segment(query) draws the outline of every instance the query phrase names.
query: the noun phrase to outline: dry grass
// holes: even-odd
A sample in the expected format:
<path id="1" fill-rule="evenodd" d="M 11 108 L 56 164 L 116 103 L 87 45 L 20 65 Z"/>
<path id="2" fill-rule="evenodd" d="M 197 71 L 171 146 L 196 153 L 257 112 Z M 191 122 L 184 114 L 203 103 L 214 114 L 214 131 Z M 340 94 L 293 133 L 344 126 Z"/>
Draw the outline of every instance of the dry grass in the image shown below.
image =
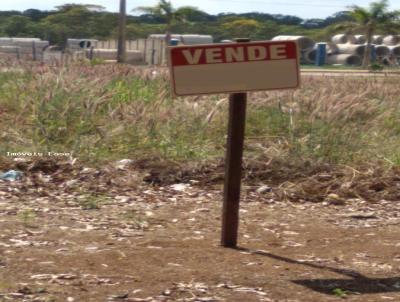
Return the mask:
<path id="1" fill-rule="evenodd" d="M 399 94 L 400 90 L 396 78 L 326 78 L 322 77 L 316 78 L 303 78 L 303 84 L 301 89 L 294 91 L 280 92 L 258 93 L 253 96 L 253 114 L 257 114 L 263 108 L 278 108 L 286 116 L 288 127 L 283 138 L 290 152 L 296 149 L 296 153 L 303 156 L 308 154 L 313 158 L 335 161 L 376 160 L 382 159 L 398 164 L 400 152 L 399 145 L 400 128 L 397 122 L 400 116 Z"/>
<path id="2" fill-rule="evenodd" d="M 109 65 L 92 66 L 84 63 L 72 66 L 56 67 L 32 65 L 22 65 L 2 62 L 0 67 L 3 71 L 0 75 L 0 116 L 1 138 L 0 151 L 3 156 L 8 152 L 69 152 L 83 160 L 98 161 L 113 158 L 155 156 L 180 160 L 197 160 L 223 156 L 226 130 L 227 95 L 190 97 L 174 99 L 169 94 L 168 72 L 164 69 Z M 331 162 L 385 161 L 395 166 L 400 163 L 399 123 L 400 113 L 399 97 L 400 89 L 396 78 L 304 78 L 301 89 L 294 91 L 250 93 L 247 128 L 247 156 L 255 158 L 260 156 Z"/>

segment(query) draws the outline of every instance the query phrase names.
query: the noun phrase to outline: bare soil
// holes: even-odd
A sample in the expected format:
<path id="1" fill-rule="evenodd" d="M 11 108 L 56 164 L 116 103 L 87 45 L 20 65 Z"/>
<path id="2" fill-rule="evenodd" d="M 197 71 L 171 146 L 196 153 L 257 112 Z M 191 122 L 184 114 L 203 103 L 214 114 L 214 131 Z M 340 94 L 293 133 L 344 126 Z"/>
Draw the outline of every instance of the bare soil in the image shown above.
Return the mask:
<path id="1" fill-rule="evenodd" d="M 160 165 L 148 162 L 120 163 L 97 169 L 84 167 L 73 162 L 65 163 L 47 160 L 3 164 L 0 170 L 16 168 L 24 172 L 24 178 L 14 182 L 0 181 L 0 301 L 48 302 L 53 301 L 83 302 L 94 301 L 279 301 L 293 302 L 334 301 L 400 301 L 400 221 L 399 210 L 400 172 L 395 169 L 355 169 L 348 167 L 333 168 L 328 166 L 303 168 L 271 163 L 260 165 L 246 163 L 245 179 L 240 213 L 240 237 L 238 250 L 220 247 L 220 236 L 223 171 L 219 162 L 208 166 L 185 168 L 173 163 Z M 256 192 L 262 185 L 267 186 L 261 192 Z"/>

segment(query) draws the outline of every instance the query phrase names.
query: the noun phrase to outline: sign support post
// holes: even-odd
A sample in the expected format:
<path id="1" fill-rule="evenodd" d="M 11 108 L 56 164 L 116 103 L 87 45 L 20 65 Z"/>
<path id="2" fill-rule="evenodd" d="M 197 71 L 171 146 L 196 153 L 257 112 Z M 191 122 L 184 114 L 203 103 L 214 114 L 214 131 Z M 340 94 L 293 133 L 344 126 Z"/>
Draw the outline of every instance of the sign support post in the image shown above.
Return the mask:
<path id="1" fill-rule="evenodd" d="M 244 140 L 245 120 L 246 113 L 247 93 L 235 93 L 230 95 L 229 100 L 229 111 L 228 134 L 226 150 L 225 167 L 224 198 L 223 200 L 221 246 L 227 247 L 236 248 L 239 222 L 239 212 L 240 194 L 241 180 L 242 160 Z"/>
<path id="2" fill-rule="evenodd" d="M 225 247 L 236 248 L 237 244 L 239 221 L 239 213 L 240 195 L 241 181 L 242 163 L 244 140 L 246 114 L 247 98 L 247 93 L 234 93 L 229 95 L 229 112 L 228 131 L 225 162 L 225 175 L 222 220 L 222 224 L 221 245 Z M 235 39 L 236 42 L 249 42 L 251 39 Z"/>

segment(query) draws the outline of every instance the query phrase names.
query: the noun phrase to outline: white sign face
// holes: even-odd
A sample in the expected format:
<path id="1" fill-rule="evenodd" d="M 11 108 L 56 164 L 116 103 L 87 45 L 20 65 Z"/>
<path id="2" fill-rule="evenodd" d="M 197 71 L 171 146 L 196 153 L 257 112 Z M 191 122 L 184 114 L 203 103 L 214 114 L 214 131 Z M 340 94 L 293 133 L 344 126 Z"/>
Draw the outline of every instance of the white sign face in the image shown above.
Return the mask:
<path id="1" fill-rule="evenodd" d="M 295 41 L 262 41 L 258 42 L 219 44 L 169 47 L 169 61 L 174 93 L 179 96 L 203 94 L 243 92 L 250 91 L 279 89 L 298 88 L 300 80 L 299 69 L 298 46 Z"/>

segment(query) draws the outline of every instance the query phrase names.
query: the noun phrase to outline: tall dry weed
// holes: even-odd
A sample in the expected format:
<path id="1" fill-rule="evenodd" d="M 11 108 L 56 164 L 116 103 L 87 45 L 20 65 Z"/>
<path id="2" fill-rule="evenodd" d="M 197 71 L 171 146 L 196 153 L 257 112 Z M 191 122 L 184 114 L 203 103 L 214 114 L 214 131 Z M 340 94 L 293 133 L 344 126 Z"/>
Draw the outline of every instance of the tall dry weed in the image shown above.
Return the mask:
<path id="1" fill-rule="evenodd" d="M 0 67 L 8 69 L 0 74 L 0 125 L 2 129 L 0 151 L 54 151 L 73 152 L 75 156 L 91 160 L 118 158 L 125 156 L 162 156 L 183 159 L 198 159 L 222 156 L 224 151 L 228 102 L 226 95 L 201 96 L 173 98 L 170 92 L 168 71 L 164 68 L 137 67 L 121 65 L 95 65 L 81 64 L 64 66 L 22 65 L 15 62 L 0 62 Z M 302 86 L 299 90 L 249 93 L 246 144 L 249 156 L 260 153 L 272 157 L 295 157 L 337 162 L 384 158 L 393 163 L 400 163 L 399 125 L 400 109 L 399 101 L 400 89 L 395 78 L 351 78 L 305 77 L 302 81 Z"/>

